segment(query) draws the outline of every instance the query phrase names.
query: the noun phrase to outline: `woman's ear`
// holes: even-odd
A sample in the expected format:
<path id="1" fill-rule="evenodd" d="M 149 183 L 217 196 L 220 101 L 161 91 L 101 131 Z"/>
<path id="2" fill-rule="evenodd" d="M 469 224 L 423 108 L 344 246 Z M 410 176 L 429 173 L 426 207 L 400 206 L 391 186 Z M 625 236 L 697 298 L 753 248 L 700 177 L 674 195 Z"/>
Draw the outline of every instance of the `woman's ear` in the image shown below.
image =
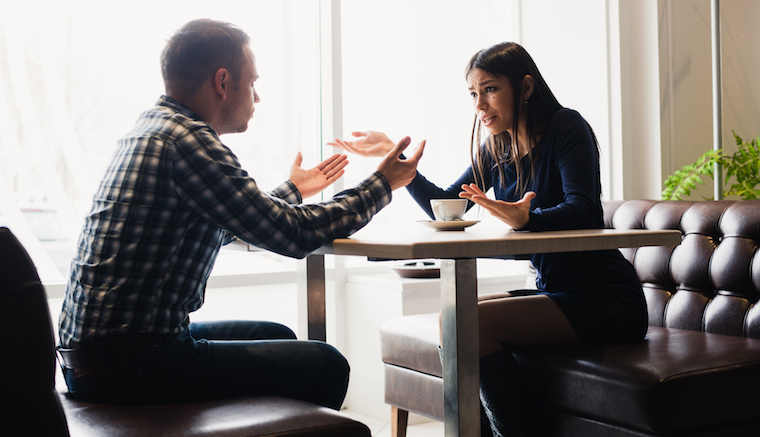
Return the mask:
<path id="1" fill-rule="evenodd" d="M 531 96 L 533 92 L 534 88 L 534 81 L 531 75 L 527 75 L 523 77 L 521 89 L 522 87 L 522 94 L 521 96 L 523 100 L 527 101 Z"/>

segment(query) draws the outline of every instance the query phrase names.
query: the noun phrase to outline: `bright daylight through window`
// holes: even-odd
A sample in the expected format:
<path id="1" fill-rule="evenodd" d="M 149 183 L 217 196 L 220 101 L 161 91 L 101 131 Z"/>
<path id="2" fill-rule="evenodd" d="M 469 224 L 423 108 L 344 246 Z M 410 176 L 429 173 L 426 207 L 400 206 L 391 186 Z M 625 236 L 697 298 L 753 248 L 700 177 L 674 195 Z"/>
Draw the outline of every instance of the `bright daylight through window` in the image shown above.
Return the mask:
<path id="1" fill-rule="evenodd" d="M 334 98 L 321 92 L 320 25 L 320 2 L 308 0 L 275 1 L 253 0 L 183 1 L 139 0 L 127 2 L 29 0 L 24 2 L 4 2 L 0 9 L 0 225 L 10 227 L 31 253 L 45 282 L 64 282 L 83 216 L 119 138 L 131 128 L 141 111 L 150 108 L 163 92 L 159 63 L 160 50 L 172 32 L 191 19 L 206 17 L 235 23 L 250 35 L 260 77 L 257 86 L 261 99 L 247 133 L 222 137 L 263 189 L 271 189 L 285 179 L 298 150 L 304 154 L 304 167 L 311 167 L 334 151 L 324 145 L 320 99 Z M 410 134 L 414 145 L 424 138 L 429 144 L 419 169 L 432 180 L 444 186 L 467 166 L 472 113 L 463 74 L 466 61 L 479 49 L 512 38 L 511 1 L 341 1 L 341 21 L 331 23 L 341 40 L 341 99 L 335 103 L 343 110 L 344 139 L 354 130 L 373 129 L 387 132 L 394 140 Z M 404 190 L 398 190 L 393 203 L 374 220 L 414 227 L 414 221 L 425 217 Z M 353 186 L 375 169 L 377 160 L 352 156 L 342 186 Z M 269 272 L 295 269 L 293 261 L 270 253 L 256 253 L 257 260 L 246 268 Z M 224 270 L 226 257 L 220 256 L 217 268 Z"/>

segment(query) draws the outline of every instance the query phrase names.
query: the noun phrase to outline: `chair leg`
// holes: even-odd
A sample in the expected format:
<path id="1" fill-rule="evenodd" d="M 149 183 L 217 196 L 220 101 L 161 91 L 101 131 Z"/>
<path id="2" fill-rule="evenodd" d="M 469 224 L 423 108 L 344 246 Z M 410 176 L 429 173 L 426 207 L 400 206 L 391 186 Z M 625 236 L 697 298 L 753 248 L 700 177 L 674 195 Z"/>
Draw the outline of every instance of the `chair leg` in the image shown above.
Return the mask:
<path id="1" fill-rule="evenodd" d="M 399 407 L 391 406 L 391 433 L 392 437 L 406 437 L 406 433 L 407 429 L 409 412 L 398 408 Z"/>

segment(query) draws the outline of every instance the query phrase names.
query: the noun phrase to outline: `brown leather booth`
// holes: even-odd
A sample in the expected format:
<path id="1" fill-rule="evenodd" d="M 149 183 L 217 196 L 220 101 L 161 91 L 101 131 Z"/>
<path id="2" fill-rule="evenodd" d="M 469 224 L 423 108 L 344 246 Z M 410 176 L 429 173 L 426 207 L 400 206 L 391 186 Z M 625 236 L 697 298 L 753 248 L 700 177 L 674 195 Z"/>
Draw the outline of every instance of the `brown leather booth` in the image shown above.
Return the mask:
<path id="1" fill-rule="evenodd" d="M 213 401 L 163 405 L 133 406 L 89 403 L 76 401 L 55 390 L 55 361 L 53 332 L 45 292 L 30 257 L 8 228 L 0 228 L 0 331 L 4 335 L 0 363 L 0 374 L 3 378 L 0 414 L 0 436 L 91 437 L 199 436 L 232 437 L 276 436 L 303 437 L 371 437 L 367 426 L 331 409 L 296 400 L 276 397 L 253 396 Z"/>
<path id="2" fill-rule="evenodd" d="M 605 227 L 621 229 L 680 229 L 683 243 L 675 247 L 648 247 L 621 250 L 636 269 L 647 297 L 650 328 L 644 342 L 626 345 L 527 349 L 514 352 L 539 414 L 536 425 L 541 436 L 626 436 L 732 437 L 760 436 L 760 310 L 756 303 L 760 294 L 760 200 L 687 202 L 634 200 L 605 202 Z M 393 407 L 394 437 L 405 435 L 407 413 L 413 412 L 438 420 L 443 420 L 443 392 L 438 348 L 438 314 L 406 316 L 386 323 L 381 330 L 386 402 Z"/>

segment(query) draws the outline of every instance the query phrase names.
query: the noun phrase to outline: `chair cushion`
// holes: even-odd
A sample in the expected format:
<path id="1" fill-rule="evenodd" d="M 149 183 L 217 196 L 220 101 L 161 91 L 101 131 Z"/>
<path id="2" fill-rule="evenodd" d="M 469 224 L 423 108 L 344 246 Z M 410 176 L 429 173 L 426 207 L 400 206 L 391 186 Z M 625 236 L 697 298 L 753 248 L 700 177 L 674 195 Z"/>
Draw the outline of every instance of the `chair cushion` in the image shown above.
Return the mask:
<path id="1" fill-rule="evenodd" d="M 406 411 L 414 413 L 439 421 L 444 421 L 444 394 L 443 379 L 438 377 L 390 364 L 384 364 L 385 388 L 385 402 Z"/>
<path id="2" fill-rule="evenodd" d="M 442 368 L 438 348 L 440 341 L 438 313 L 429 313 L 406 316 L 388 321 L 382 325 L 380 330 L 381 342 L 381 353 L 383 362 L 397 366 L 414 370 L 438 377 L 442 377 Z"/>
<path id="3" fill-rule="evenodd" d="M 192 437 L 239 437 L 280 436 L 297 437 L 320 436 L 349 437 L 370 437 L 370 430 L 363 424 L 349 418 L 338 411 L 297 400 L 277 397 L 261 396 L 182 404 L 136 406 L 89 403 L 72 400 L 66 394 L 60 394 L 61 400 L 68 419 L 71 437 L 108 436 L 112 437 L 155 436 L 171 437 L 175 436 Z"/>

